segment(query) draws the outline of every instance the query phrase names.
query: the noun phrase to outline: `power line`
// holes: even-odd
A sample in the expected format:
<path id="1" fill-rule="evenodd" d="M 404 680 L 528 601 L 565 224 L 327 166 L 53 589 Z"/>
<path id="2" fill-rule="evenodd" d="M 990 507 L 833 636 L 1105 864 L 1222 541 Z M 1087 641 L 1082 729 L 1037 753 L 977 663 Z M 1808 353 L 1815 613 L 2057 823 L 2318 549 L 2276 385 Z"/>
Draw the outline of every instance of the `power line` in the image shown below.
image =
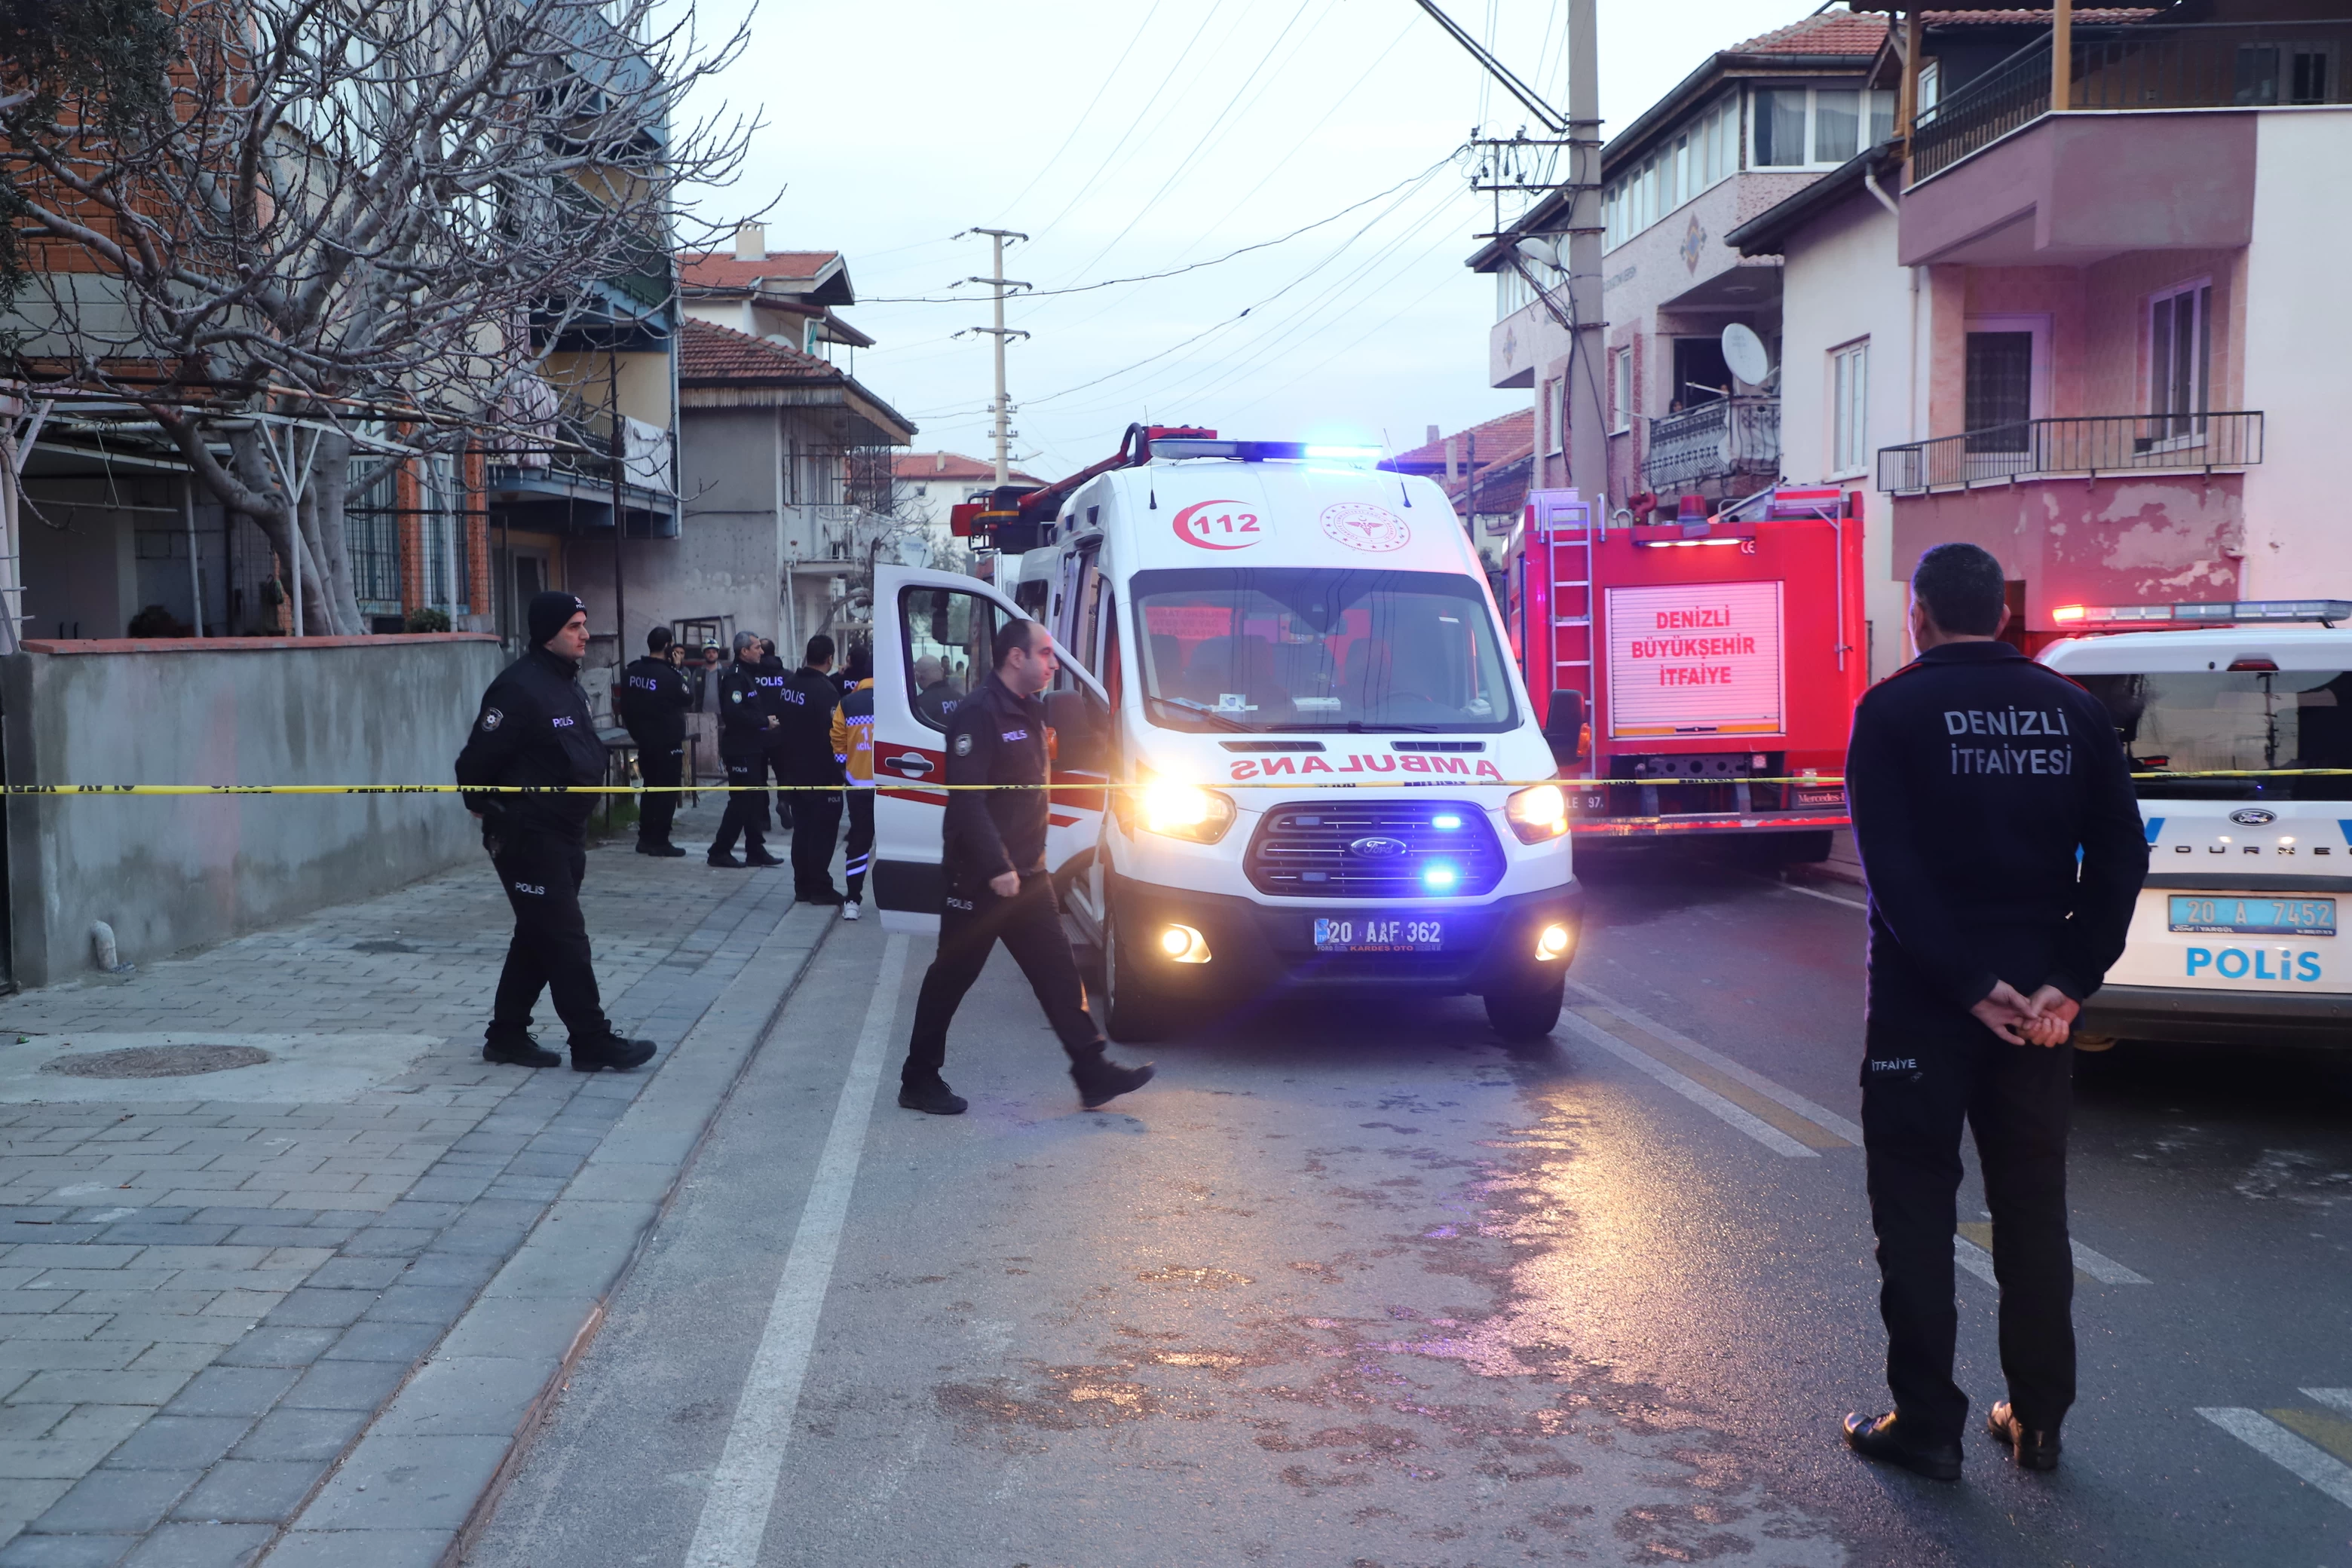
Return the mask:
<path id="1" fill-rule="evenodd" d="M 1144 121 L 1191 55 L 1224 4 L 1224 0 L 1216 0 L 1171 66 L 1159 89 L 1146 99 L 1136 117 L 1098 166 L 1061 211 L 1035 232 L 1041 236 L 1049 232 L 1085 199 Z"/>
<path id="2" fill-rule="evenodd" d="M 1075 121 L 1064 142 L 1038 169 L 1030 181 L 1004 207 L 1008 214 L 1017 211 L 1020 204 L 1068 150 L 1127 61 L 1148 31 L 1164 0 L 1154 0 L 1141 24 L 1116 62 L 1104 76 L 1096 94 Z"/>

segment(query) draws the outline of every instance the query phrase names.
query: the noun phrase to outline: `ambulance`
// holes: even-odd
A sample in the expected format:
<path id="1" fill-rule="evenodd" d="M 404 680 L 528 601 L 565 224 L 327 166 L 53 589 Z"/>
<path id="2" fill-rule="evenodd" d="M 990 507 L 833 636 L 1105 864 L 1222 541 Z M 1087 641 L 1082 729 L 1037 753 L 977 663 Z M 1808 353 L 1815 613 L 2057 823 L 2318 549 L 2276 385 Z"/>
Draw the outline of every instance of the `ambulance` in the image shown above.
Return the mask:
<path id="1" fill-rule="evenodd" d="M 998 586 L 956 574 L 881 566 L 875 587 L 877 840 L 872 894 L 887 930 L 937 930 L 945 727 L 956 703 L 990 673 L 990 638 L 1007 616 L 1048 624 L 1064 656 L 1064 674 L 1046 700 L 1054 757 L 1048 858 L 1066 912 L 1100 954 L 1110 1034 L 1147 1039 L 1192 1005 L 1277 994 L 1476 994 L 1504 1037 L 1540 1038 L 1556 1025 L 1582 917 L 1570 852 L 1569 805 L 1476 553 L 1435 483 L 1379 468 L 1377 449 L 1217 438 L 1214 432 L 1131 427 L 1118 456 L 1054 486 L 959 509 L 957 526 L 998 549 Z"/>
<path id="2" fill-rule="evenodd" d="M 2112 714 L 2131 762 L 2151 858 L 2123 957 L 2085 1007 L 2077 1033 L 2097 1045 L 2118 1037 L 2189 1043 L 2352 1045 L 2352 960 L 2341 921 L 2352 899 L 2352 774 L 2304 770 L 2352 770 L 2352 600 L 2302 600 L 2058 608 L 2053 620 L 2074 634 L 2044 647 L 2037 657 L 2097 695 Z"/>

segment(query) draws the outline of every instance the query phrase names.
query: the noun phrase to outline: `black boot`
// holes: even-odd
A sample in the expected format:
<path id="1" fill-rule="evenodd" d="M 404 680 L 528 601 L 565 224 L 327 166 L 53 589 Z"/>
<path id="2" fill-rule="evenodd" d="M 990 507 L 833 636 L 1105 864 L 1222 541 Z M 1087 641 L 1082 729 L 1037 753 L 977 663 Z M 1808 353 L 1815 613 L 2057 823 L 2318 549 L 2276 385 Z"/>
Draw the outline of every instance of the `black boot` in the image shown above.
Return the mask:
<path id="1" fill-rule="evenodd" d="M 640 841 L 635 847 L 636 853 L 659 858 L 679 858 L 687 854 L 685 850 L 665 841 L 657 842 Z"/>
<path id="2" fill-rule="evenodd" d="M 593 1072 L 601 1069 L 625 1071 L 638 1068 L 652 1058 L 657 1049 L 651 1040 L 625 1038 L 614 1034 L 608 1034 L 600 1039 L 571 1042 L 572 1066 L 575 1071 Z"/>
<path id="3" fill-rule="evenodd" d="M 1084 1109 L 1094 1110 L 1117 1097 L 1139 1088 L 1153 1078 L 1156 1068 L 1150 1063 L 1129 1066 L 1115 1062 L 1099 1051 L 1074 1059 L 1070 1074 L 1077 1086 Z"/>
<path id="4" fill-rule="evenodd" d="M 968 1109 L 968 1101 L 954 1094 L 943 1079 L 934 1077 L 926 1082 L 902 1082 L 898 1103 L 903 1108 L 941 1116 L 961 1114 Z"/>
<path id="5" fill-rule="evenodd" d="M 487 1062 L 536 1068 L 551 1068 L 561 1064 L 562 1058 L 559 1053 L 543 1048 L 537 1040 L 526 1031 L 504 1031 L 493 1029 L 486 1037 L 481 1058 Z"/>
<path id="6" fill-rule="evenodd" d="M 1961 1454 L 1958 1441 L 1916 1443 L 1899 1428 L 1899 1415 L 1888 1414 L 1874 1418 L 1850 1413 L 1843 1424 L 1847 1445 L 1865 1458 L 1899 1466 L 1933 1480 L 1956 1482 L 1961 1476 Z"/>
<path id="7" fill-rule="evenodd" d="M 2040 1471 L 2055 1470 L 2062 1447 L 2058 1431 L 2035 1429 L 2016 1415 L 2010 1401 L 1996 1402 L 1989 1412 L 1987 1428 L 1992 1436 L 2011 1447 L 2013 1459 L 2018 1468 Z"/>
<path id="8" fill-rule="evenodd" d="M 758 868 L 773 868 L 784 865 L 785 861 L 769 854 L 763 844 L 746 844 L 746 862 L 749 866 Z"/>
<path id="9" fill-rule="evenodd" d="M 745 863 L 735 858 L 731 852 L 713 848 L 707 857 L 707 864 L 714 868 L 745 868 Z"/>

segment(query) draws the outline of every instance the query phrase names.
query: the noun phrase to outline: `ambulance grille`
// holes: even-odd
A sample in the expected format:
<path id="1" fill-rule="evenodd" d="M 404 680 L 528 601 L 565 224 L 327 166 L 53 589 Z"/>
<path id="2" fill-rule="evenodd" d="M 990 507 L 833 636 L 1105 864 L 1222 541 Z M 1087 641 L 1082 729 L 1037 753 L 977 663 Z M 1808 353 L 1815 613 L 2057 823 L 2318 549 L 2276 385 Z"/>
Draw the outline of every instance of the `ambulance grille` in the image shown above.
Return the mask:
<path id="1" fill-rule="evenodd" d="M 1290 805 L 1273 808 L 1262 819 L 1246 853 L 1245 871 L 1254 888 L 1269 895 L 1297 898 L 1414 900 L 1481 896 L 1493 890 L 1506 870 L 1506 858 L 1484 808 L 1466 803 L 1414 799 Z M 1387 840 L 1403 848 L 1381 853 L 1366 840 Z"/>

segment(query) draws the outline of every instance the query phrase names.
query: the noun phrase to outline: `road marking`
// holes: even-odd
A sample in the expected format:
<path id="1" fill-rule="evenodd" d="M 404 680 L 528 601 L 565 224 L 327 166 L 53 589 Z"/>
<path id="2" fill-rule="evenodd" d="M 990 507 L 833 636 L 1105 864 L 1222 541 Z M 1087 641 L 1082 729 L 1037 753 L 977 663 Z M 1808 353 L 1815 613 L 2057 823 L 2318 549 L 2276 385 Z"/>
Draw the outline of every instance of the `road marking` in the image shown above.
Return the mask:
<path id="1" fill-rule="evenodd" d="M 876 984 L 832 1122 L 718 1467 L 713 1473 L 684 1568 L 753 1568 L 758 1560 L 863 1150 L 890 1029 L 902 988 L 909 940 L 902 933 L 888 936 Z"/>
<path id="2" fill-rule="evenodd" d="M 2352 1415 L 2352 1389 L 2334 1388 L 2303 1388 L 2301 1393 L 2348 1415 Z"/>
<path id="3" fill-rule="evenodd" d="M 2260 1452 L 2307 1483 L 2348 1507 L 2352 1507 L 2352 1468 L 2253 1409 L 2234 1407 L 2198 1408 L 2198 1414 Z"/>
<path id="4" fill-rule="evenodd" d="M 1597 1007 L 1570 1008 L 1562 1019 L 1574 1032 L 1777 1152 L 1791 1158 L 1818 1158 L 1818 1152 L 1712 1089 L 1670 1066 L 1651 1049 L 1637 1046 L 1624 1036 L 1637 1032 Z"/>
<path id="5" fill-rule="evenodd" d="M 2077 1241 L 2069 1242 L 2078 1280 L 2111 1285 L 2149 1285 L 2150 1279 Z M 1965 1245 L 1965 1250 L 1955 1255 L 1962 1265 L 1990 1282 L 1998 1283 L 1990 1263 L 1993 1227 L 1989 1222 L 1961 1222 L 1957 1227 L 1958 1240 Z"/>
<path id="6" fill-rule="evenodd" d="M 1645 1047 L 1653 1044 L 1664 1046 L 1667 1061 L 1770 1121 L 1774 1117 L 1718 1081 L 1717 1076 L 1791 1113 L 1804 1124 L 1780 1121 L 1782 1130 L 1818 1149 L 1862 1145 L 1863 1131 L 1857 1124 L 1711 1048 L 1591 988 L 1571 981 L 1567 989 L 1651 1038 L 1647 1041 L 1621 1034 L 1630 1043 Z M 1690 1064 L 1701 1064 L 1712 1073 L 1705 1077 L 1674 1058 L 1677 1054 Z M 1826 1132 L 1827 1142 L 1818 1141 Z"/>
<path id="7" fill-rule="evenodd" d="M 2339 1460 L 2352 1462 L 2352 1422 L 2332 1413 L 2289 1407 L 2265 1411 L 2270 1418 L 2328 1452 Z"/>
<path id="8" fill-rule="evenodd" d="M 2152 1280 L 2077 1241 L 2071 1241 L 2073 1255 L 2076 1269 L 2099 1283 L 2126 1286 L 2152 1284 Z"/>
<path id="9" fill-rule="evenodd" d="M 1956 1234 L 1954 1239 L 1956 1264 L 1997 1288 L 1998 1281 L 1990 1252 L 1982 1246 L 1969 1239 L 1967 1236 Z"/>
<path id="10" fill-rule="evenodd" d="M 1853 909 L 1866 910 L 1869 907 L 1866 902 L 1840 897 L 1794 882 L 1779 880 L 1771 878 L 1759 878 L 1769 885 L 1786 890 L 1799 893 Z"/>

